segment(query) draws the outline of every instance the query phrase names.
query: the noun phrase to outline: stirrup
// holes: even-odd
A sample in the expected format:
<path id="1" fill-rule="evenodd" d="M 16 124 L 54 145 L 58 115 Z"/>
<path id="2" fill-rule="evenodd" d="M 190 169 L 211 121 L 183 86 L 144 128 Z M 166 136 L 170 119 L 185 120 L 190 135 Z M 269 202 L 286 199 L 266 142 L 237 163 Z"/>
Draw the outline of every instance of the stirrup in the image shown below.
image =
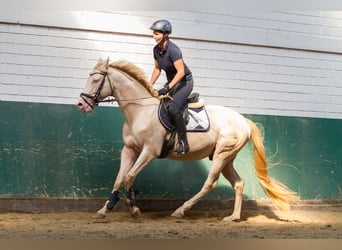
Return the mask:
<path id="1" fill-rule="evenodd" d="M 177 146 L 177 148 L 173 151 L 177 154 L 175 155 L 181 155 L 185 154 L 189 152 L 189 147 L 188 145 L 184 145 L 186 144 L 182 141 L 180 141 Z"/>

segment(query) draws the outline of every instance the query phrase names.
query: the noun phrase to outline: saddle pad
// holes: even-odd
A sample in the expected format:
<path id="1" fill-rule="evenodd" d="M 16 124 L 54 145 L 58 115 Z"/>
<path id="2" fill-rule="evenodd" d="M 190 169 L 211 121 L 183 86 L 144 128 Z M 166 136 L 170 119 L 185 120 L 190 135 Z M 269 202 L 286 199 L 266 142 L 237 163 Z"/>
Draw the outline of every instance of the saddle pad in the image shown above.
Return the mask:
<path id="1" fill-rule="evenodd" d="M 200 107 L 202 108 L 189 108 L 188 111 L 189 116 L 189 120 L 186 127 L 188 133 L 189 132 L 205 132 L 209 130 L 210 126 L 210 122 L 206 111 L 204 107 Z M 165 108 L 164 108 L 162 102 L 159 106 L 158 111 L 158 116 L 161 123 L 165 128 L 171 131 L 175 130 L 175 127 L 172 122 Z"/>

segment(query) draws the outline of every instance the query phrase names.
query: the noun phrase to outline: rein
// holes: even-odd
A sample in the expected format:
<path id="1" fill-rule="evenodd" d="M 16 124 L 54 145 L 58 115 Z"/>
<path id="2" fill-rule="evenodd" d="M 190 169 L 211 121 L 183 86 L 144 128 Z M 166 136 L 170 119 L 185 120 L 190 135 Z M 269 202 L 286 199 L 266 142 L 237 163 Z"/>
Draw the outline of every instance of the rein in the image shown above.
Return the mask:
<path id="1" fill-rule="evenodd" d="M 155 97 L 144 97 L 132 99 L 119 99 L 113 98 L 102 100 L 99 99 L 101 92 L 104 86 L 106 77 L 108 79 L 112 94 L 114 93 L 114 88 L 111 82 L 107 72 L 93 72 L 95 73 L 91 73 L 88 75 L 92 76 L 96 74 L 99 74 L 103 76 L 103 78 L 99 87 L 94 95 L 89 94 L 81 92 L 80 96 L 92 109 L 96 106 L 97 106 L 101 103 L 110 103 L 117 102 L 122 101 L 120 102 L 127 101 L 133 101 L 137 100 L 150 99 Z M 87 99 L 87 98 L 91 99 L 94 103 L 95 104 L 90 103 Z"/>

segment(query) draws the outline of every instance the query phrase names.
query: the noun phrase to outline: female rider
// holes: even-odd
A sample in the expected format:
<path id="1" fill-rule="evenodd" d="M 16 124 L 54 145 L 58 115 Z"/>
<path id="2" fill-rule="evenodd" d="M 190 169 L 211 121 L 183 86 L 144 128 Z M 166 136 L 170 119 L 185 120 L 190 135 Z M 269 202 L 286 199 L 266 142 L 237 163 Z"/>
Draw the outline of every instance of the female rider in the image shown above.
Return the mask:
<path id="1" fill-rule="evenodd" d="M 154 22 L 150 28 L 153 32 L 153 36 L 157 44 L 153 49 L 154 63 L 154 67 L 151 79 L 151 84 L 154 84 L 159 77 L 162 69 L 166 72 L 167 82 L 158 92 L 158 96 L 169 94 L 172 98 L 168 111 L 173 121 L 177 131 L 178 137 L 178 144 L 175 150 L 176 154 L 186 154 L 189 150 L 186 132 L 186 125 L 183 117 L 183 113 L 187 98 L 193 90 L 193 80 L 192 73 L 184 62 L 182 57 L 182 53 L 180 49 L 176 44 L 169 40 L 169 36 L 172 31 L 171 23 L 167 20 L 159 20 Z"/>

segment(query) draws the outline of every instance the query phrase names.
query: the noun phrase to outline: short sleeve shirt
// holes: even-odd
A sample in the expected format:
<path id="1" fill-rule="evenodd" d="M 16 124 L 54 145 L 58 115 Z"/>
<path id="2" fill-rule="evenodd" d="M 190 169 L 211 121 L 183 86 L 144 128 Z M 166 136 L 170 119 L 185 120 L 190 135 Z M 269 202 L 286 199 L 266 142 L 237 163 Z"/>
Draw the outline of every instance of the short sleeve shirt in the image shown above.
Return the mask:
<path id="1" fill-rule="evenodd" d="M 177 72 L 176 68 L 174 66 L 174 62 L 180 59 L 182 59 L 182 53 L 179 47 L 175 44 L 169 40 L 166 47 L 164 51 L 160 51 L 158 44 L 154 47 L 153 52 L 154 57 L 158 62 L 159 65 L 161 69 L 165 71 L 167 79 L 169 82 L 173 79 Z M 185 63 L 184 62 L 185 77 L 181 80 L 188 80 L 192 79 L 192 74 L 191 72 Z"/>

